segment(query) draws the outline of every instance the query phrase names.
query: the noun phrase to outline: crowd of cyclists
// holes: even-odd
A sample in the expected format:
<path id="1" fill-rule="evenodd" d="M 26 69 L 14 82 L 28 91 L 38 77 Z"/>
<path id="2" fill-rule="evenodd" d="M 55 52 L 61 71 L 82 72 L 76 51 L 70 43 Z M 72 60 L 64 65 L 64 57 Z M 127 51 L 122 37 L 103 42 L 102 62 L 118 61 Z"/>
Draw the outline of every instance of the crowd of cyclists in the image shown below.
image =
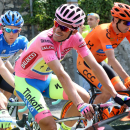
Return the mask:
<path id="1" fill-rule="evenodd" d="M 130 106 L 130 97 L 117 94 L 116 90 L 125 90 L 130 89 L 130 77 L 124 70 L 118 61 L 115 59 L 114 50 L 121 42 L 125 37 L 126 37 L 130 43 L 130 36 L 129 38 L 130 30 L 129 31 L 130 23 L 130 6 L 125 4 L 116 2 L 111 10 L 111 15 L 114 17 L 111 23 L 100 24 L 91 30 L 84 39 L 80 33 L 78 32 L 78 28 L 84 25 L 86 15 L 83 10 L 79 7 L 72 4 L 63 4 L 56 9 L 53 27 L 40 33 L 29 42 L 26 37 L 19 34 L 24 23 L 23 18 L 19 12 L 10 10 L 3 14 L 1 18 L 2 25 L 2 32 L 0 35 L 0 76 L 0 88 L 5 91 L 7 91 L 12 94 L 15 88 L 18 95 L 19 100 L 23 100 L 27 105 L 29 110 L 42 130 L 57 130 L 56 124 L 50 111 L 46 104 L 43 96 L 54 99 L 72 100 L 73 104 L 66 115 L 66 117 L 82 115 L 89 120 L 93 118 L 94 111 L 92 106 L 89 102 L 90 97 L 87 91 L 83 90 L 85 89 L 73 82 L 69 75 L 65 71 L 60 61 L 64 59 L 65 55 L 71 50 L 73 49 L 77 50 L 78 55 L 77 62 L 77 68 L 80 73 L 90 82 L 96 87 L 101 90 L 102 94 L 97 97 L 94 103 L 103 103 L 107 101 L 110 97 L 113 97 L 114 101 L 120 105 L 126 107 Z M 8 97 L 1 92 L 0 93 L 1 98 L 0 103 L 0 114 L 4 114 L 9 116 L 7 109 L 6 111 Z M 58 130 L 70 130 L 75 122 L 67 122 L 61 124 L 61 128 Z M 17 53 L 17 51 L 21 53 L 15 62 L 15 66 L 14 69 L 9 61 L 9 58 Z M 5 122 L 1 122 L 0 127 L 4 129 L 8 128 L 12 124 Z M 92 79 L 85 77 L 84 69 L 94 77 Z M 108 57 L 108 65 L 103 61 Z M 124 85 L 119 77 L 120 76 L 124 81 Z M 55 87 L 56 85 L 61 87 Z"/>

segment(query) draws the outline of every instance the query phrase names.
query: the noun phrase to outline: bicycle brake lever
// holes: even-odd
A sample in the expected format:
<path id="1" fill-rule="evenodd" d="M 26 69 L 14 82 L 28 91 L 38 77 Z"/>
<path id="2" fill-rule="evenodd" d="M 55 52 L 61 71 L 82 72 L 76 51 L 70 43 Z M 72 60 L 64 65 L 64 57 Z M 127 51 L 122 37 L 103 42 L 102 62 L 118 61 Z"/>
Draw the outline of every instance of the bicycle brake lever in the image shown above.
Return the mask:
<path id="1" fill-rule="evenodd" d="M 23 128 L 24 126 L 25 128 L 26 122 L 28 119 L 28 114 L 23 114 L 23 116 L 21 120 L 17 121 L 16 122 L 18 126 Z"/>
<path id="2" fill-rule="evenodd" d="M 99 107 L 99 104 L 92 104 L 94 111 L 98 111 Z"/>

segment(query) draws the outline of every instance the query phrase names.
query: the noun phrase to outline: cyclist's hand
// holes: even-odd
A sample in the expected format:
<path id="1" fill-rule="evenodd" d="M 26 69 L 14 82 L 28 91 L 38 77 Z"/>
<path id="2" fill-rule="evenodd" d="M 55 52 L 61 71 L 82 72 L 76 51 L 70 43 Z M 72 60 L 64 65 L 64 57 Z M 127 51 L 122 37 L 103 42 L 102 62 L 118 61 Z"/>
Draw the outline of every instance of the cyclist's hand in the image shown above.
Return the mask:
<path id="1" fill-rule="evenodd" d="M 83 30 L 87 28 L 83 25 L 79 27 L 79 33 L 82 34 Z"/>
<path id="2" fill-rule="evenodd" d="M 126 88 L 130 89 L 130 77 L 128 77 L 124 80 L 124 84 Z"/>
<path id="3" fill-rule="evenodd" d="M 130 97 L 117 94 L 115 98 L 114 99 L 115 102 L 122 106 L 122 105 L 126 104 L 129 108 L 130 106 Z"/>
<path id="4" fill-rule="evenodd" d="M 0 130 L 7 128 L 11 126 L 11 120 L 10 122 L 11 117 L 8 112 L 7 110 L 0 110 Z M 8 122 L 7 123 L 7 121 L 8 121 Z"/>
<path id="5" fill-rule="evenodd" d="M 80 115 L 83 116 L 87 119 L 89 120 L 93 118 L 94 111 L 92 105 L 86 103 L 82 103 L 77 106 L 78 111 L 82 114 Z"/>
<path id="6" fill-rule="evenodd" d="M 6 109 L 7 105 L 7 99 L 3 93 L 1 91 L 0 94 L 0 109 Z"/>

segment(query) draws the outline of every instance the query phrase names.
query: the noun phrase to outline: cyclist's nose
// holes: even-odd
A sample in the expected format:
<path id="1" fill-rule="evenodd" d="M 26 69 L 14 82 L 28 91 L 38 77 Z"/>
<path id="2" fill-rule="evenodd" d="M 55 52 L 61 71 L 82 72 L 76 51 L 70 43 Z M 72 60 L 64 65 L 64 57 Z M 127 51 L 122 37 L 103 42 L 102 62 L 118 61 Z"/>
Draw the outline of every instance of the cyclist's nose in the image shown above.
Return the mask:
<path id="1" fill-rule="evenodd" d="M 13 32 L 11 30 L 10 35 L 13 35 Z"/>
<path id="2" fill-rule="evenodd" d="M 59 31 L 57 32 L 62 31 L 59 25 L 56 29 L 56 31 Z"/>

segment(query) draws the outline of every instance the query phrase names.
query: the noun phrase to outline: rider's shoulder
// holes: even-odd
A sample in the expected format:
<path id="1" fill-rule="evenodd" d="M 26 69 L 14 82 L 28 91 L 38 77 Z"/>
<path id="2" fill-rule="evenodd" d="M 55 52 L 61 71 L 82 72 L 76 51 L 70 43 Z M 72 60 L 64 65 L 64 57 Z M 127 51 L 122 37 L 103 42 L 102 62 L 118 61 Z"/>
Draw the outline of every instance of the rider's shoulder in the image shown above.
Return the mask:
<path id="1" fill-rule="evenodd" d="M 17 39 L 14 41 L 20 43 L 22 42 L 25 43 L 28 43 L 28 39 L 24 36 L 23 35 L 19 35 Z"/>
<path id="2" fill-rule="evenodd" d="M 3 32 L 1 35 L 0 33 L 0 38 L 4 37 L 3 36 Z"/>
<path id="3" fill-rule="evenodd" d="M 21 35 L 19 35 L 17 39 L 20 40 L 27 39 L 25 36 Z"/>
<path id="4" fill-rule="evenodd" d="M 3 34 L 0 34 L 0 42 L 3 41 L 4 37 L 3 39 Z"/>
<path id="5" fill-rule="evenodd" d="M 111 25 L 111 23 L 104 23 L 99 25 L 94 29 L 97 30 L 101 31 L 102 29 L 102 31 L 108 29 Z"/>
<path id="6" fill-rule="evenodd" d="M 51 29 L 45 30 L 38 34 L 36 38 L 36 40 L 40 40 L 41 43 L 49 43 L 53 44 L 54 42 L 52 36 L 53 38 L 53 32 L 52 27 Z"/>

